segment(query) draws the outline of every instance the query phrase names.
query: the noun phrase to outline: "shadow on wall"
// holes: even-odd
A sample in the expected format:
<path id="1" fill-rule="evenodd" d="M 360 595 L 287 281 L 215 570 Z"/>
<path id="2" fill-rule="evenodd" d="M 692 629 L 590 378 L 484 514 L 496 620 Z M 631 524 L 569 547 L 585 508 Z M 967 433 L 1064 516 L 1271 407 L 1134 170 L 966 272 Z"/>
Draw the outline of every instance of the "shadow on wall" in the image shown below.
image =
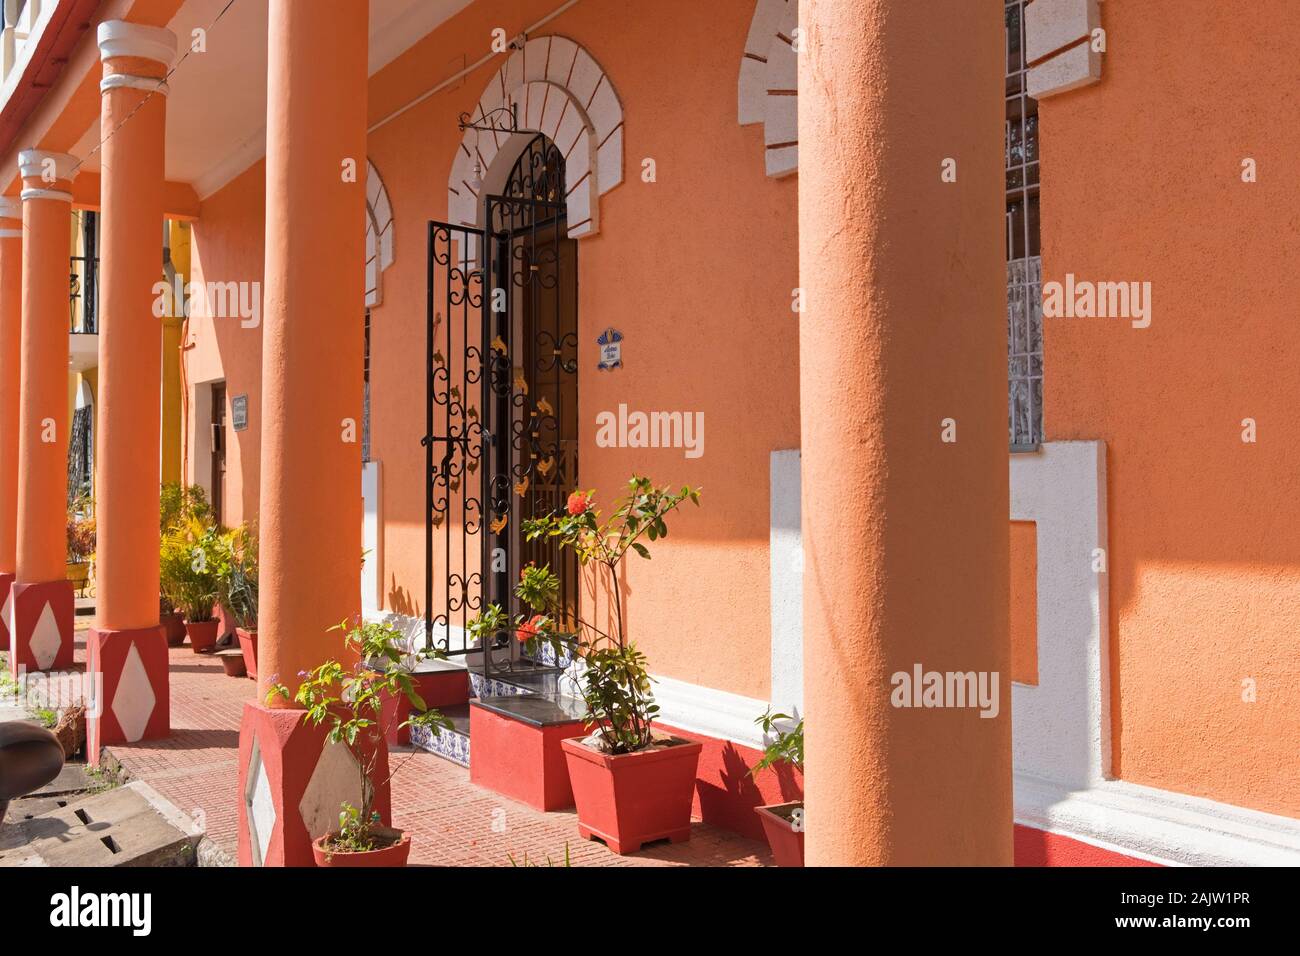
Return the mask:
<path id="1" fill-rule="evenodd" d="M 413 617 L 419 616 L 420 612 L 407 589 L 397 584 L 395 573 L 390 576 L 391 585 L 387 593 L 385 604 L 388 610 L 398 614 Z"/>

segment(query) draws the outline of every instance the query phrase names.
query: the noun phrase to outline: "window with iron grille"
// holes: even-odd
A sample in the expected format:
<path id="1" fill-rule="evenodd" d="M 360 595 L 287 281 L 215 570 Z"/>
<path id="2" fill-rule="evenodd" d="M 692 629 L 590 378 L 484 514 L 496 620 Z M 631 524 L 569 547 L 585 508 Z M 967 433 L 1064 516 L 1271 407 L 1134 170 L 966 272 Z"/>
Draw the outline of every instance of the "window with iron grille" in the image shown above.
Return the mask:
<path id="1" fill-rule="evenodd" d="M 1038 102 L 1026 93 L 1027 67 L 1025 60 L 1024 10 L 1027 0 L 1005 0 L 1006 74 L 1005 146 L 1009 391 L 1009 437 L 1012 451 L 1036 448 L 1043 440 L 1042 389 L 1043 364 L 1039 192 Z"/>

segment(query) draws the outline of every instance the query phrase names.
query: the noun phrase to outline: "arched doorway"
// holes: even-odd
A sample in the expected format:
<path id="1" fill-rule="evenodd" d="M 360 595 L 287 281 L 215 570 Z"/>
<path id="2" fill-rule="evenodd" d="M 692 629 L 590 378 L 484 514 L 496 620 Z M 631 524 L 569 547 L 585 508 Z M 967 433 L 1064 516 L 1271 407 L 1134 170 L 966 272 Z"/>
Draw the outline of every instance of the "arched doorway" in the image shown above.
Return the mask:
<path id="1" fill-rule="evenodd" d="M 576 560 L 545 541 L 525 542 L 521 525 L 526 518 L 563 509 L 578 480 L 577 242 L 568 236 L 564 157 L 547 136 L 528 136 L 497 193 L 482 197 L 484 229 L 430 222 L 428 329 L 429 429 L 425 441 L 429 471 L 425 620 L 428 639 L 451 655 L 464 654 L 485 672 L 531 668 L 547 662 L 521 661 L 510 631 L 491 637 L 487 654 L 464 633 L 467 623 L 491 602 L 515 616 L 525 610 L 512 592 L 526 563 L 549 564 L 561 579 L 565 605 L 576 614 L 579 594 Z"/>

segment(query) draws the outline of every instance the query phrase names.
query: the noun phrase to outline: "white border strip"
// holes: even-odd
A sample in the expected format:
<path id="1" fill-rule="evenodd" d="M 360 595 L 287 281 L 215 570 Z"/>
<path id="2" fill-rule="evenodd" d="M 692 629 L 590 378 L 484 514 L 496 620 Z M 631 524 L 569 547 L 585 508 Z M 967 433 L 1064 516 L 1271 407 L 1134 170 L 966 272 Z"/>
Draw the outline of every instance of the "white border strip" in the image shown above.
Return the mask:
<path id="1" fill-rule="evenodd" d="M 1300 866 L 1300 821 L 1201 798 L 1119 781 L 1105 781 L 1081 790 L 1073 790 L 1017 772 L 1014 779 L 1015 823 L 1087 842 L 1121 854 L 1172 866 Z"/>

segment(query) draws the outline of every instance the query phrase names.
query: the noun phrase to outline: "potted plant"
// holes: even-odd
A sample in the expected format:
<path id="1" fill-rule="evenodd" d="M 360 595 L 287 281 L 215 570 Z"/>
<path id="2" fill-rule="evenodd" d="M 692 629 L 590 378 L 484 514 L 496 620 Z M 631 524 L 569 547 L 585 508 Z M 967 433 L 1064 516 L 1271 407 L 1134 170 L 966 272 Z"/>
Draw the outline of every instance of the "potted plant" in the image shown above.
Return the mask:
<path id="1" fill-rule="evenodd" d="M 385 786 L 411 759 L 410 755 L 381 782 L 375 779 L 380 747 L 386 750 L 383 701 L 387 695 L 404 694 L 410 703 L 412 712 L 403 725 L 451 729 L 451 721 L 435 709 L 427 709 L 411 678 L 415 666 L 426 657 L 442 657 L 441 652 L 406 653 L 399 630 L 379 622 L 354 623 L 350 627 L 346 621 L 330 629 L 345 631 L 345 647 L 355 655 L 355 663 L 347 664 L 331 659 L 309 672 L 300 672 L 301 683 L 293 696 L 283 684 L 275 683 L 268 693 L 268 703 L 276 697 L 297 702 L 306 710 L 305 719 L 314 726 L 328 725 L 327 742 L 345 744 L 353 757 L 360 776 L 360 807 L 342 803 L 338 829 L 313 841 L 313 853 L 318 867 L 371 867 L 404 866 L 409 856 L 410 840 L 406 833 L 382 825 L 374 804 L 378 786 Z"/>
<path id="2" fill-rule="evenodd" d="M 227 552 L 220 530 L 200 518 L 191 516 L 170 531 L 163 539 L 160 557 L 160 576 L 167 599 L 183 614 L 185 629 L 195 654 L 210 651 L 216 644 L 218 624 L 213 614 L 213 605 L 217 597 Z"/>
<path id="3" fill-rule="evenodd" d="M 78 592 L 84 595 L 90 576 L 91 563 L 96 549 L 96 528 L 93 510 L 93 501 L 85 494 L 74 499 L 69 505 L 67 513 L 67 578 Z"/>
<path id="4" fill-rule="evenodd" d="M 777 865 L 784 867 L 802 867 L 804 863 L 805 818 L 803 800 L 755 807 Z M 768 742 L 760 760 L 750 771 L 751 777 L 780 762 L 790 766 L 803 775 L 803 721 L 782 713 L 773 713 L 770 709 L 756 720 Z"/>
<path id="5" fill-rule="evenodd" d="M 251 678 L 257 678 L 257 628 L 258 596 L 257 532 L 255 526 L 243 525 L 231 533 L 228 540 L 228 552 L 221 581 L 219 602 L 229 610 L 233 618 L 246 673 Z"/>
<path id="6" fill-rule="evenodd" d="M 207 520 L 210 510 L 204 491 L 199 485 L 186 486 L 176 483 L 166 483 L 161 486 L 160 497 L 160 533 L 163 540 L 184 520 L 191 518 Z M 186 639 L 185 619 L 168 596 L 164 570 L 160 599 L 160 623 L 164 630 L 168 645 L 172 647 L 180 647 Z"/>
<path id="7" fill-rule="evenodd" d="M 678 492 L 655 487 L 648 478 L 634 475 L 610 517 L 602 522 L 591 492 L 574 492 L 563 512 L 523 522 L 526 539 L 550 538 L 575 552 L 581 566 L 592 566 L 608 588 L 615 626 L 610 635 L 561 605 L 559 581 L 548 567 L 525 567 L 515 592 L 533 612 L 512 622 L 495 604 L 472 622 L 468 630 L 486 646 L 485 636 L 513 626 L 517 637 L 531 652 L 539 642 L 548 641 L 559 656 L 564 646 L 578 659 L 579 682 L 589 737 L 562 741 L 578 814 L 579 832 L 584 838 L 599 837 L 617 854 L 635 852 L 646 842 L 667 838 L 676 842 L 688 839 L 696 772 L 703 744 L 651 731 L 659 709 L 654 702 L 646 657 L 626 635 L 622 607 L 621 567 L 629 550 L 648 560 L 646 543 L 667 537 L 666 516 L 688 500 L 698 505 L 700 490 L 684 487 Z"/>

